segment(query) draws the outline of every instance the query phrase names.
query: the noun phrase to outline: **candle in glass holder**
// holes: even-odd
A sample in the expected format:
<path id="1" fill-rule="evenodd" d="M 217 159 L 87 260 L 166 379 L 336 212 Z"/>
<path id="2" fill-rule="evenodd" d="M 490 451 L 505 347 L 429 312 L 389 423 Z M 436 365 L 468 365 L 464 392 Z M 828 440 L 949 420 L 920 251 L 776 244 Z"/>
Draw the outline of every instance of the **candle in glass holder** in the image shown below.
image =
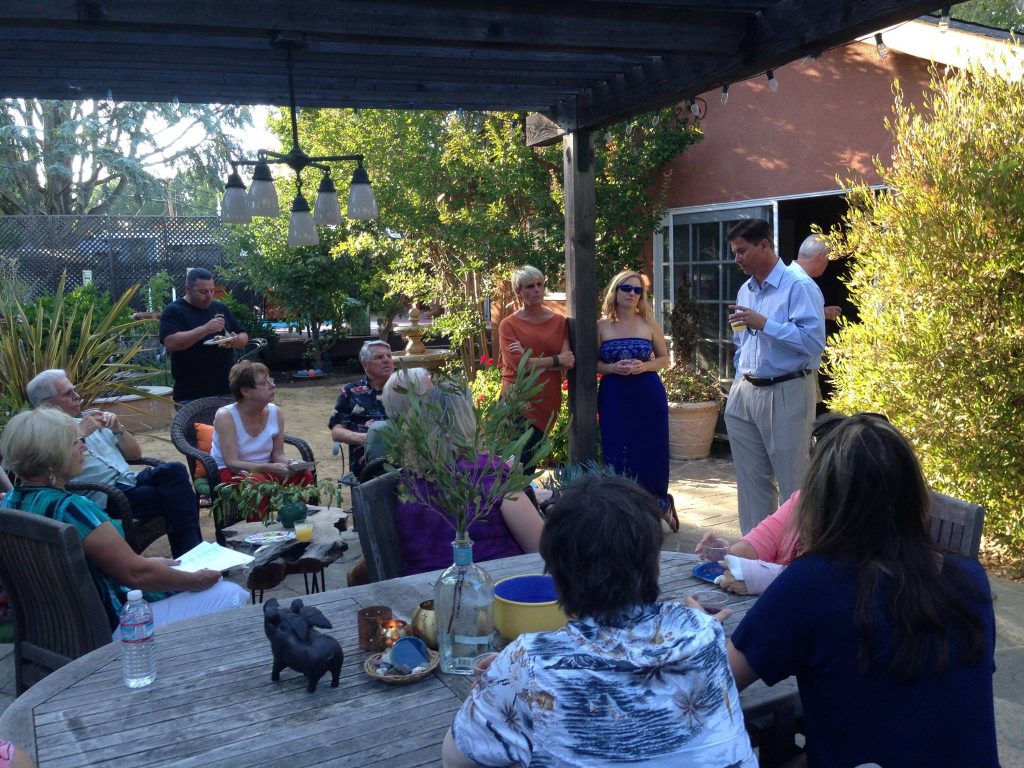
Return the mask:
<path id="1" fill-rule="evenodd" d="M 399 639 L 407 635 L 407 622 L 396 619 L 390 619 L 385 621 L 381 622 L 381 633 L 384 639 L 384 643 L 385 647 L 390 647 Z"/>
<path id="2" fill-rule="evenodd" d="M 384 638 L 381 627 L 382 623 L 392 618 L 392 611 L 390 607 L 384 606 L 372 606 L 358 610 L 358 640 L 360 649 L 366 651 L 382 651 L 384 647 Z"/>

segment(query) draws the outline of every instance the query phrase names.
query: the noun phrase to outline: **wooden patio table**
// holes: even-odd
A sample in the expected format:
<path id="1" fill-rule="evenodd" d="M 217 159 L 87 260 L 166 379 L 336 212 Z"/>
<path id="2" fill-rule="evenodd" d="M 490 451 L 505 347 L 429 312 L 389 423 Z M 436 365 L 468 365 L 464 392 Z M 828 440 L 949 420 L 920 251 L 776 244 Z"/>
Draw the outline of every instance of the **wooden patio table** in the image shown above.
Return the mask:
<path id="1" fill-rule="evenodd" d="M 356 610 L 371 605 L 390 605 L 396 617 L 408 619 L 419 602 L 432 596 L 432 586 L 439 571 L 306 596 L 304 603 L 318 606 L 335 626 L 327 632 L 341 641 L 345 656 L 339 688 L 331 688 L 325 675 L 314 694 L 307 693 L 305 678 L 288 669 L 277 684 L 270 680 L 272 657 L 263 628 L 262 606 L 250 606 L 168 626 L 157 631 L 157 681 L 143 689 L 129 690 L 121 682 L 121 651 L 119 642 L 100 648 L 54 672 L 16 700 L 0 719 L 0 734 L 15 741 L 35 757 L 39 768 L 117 765 L 232 767 L 252 765 L 323 766 L 366 766 L 380 763 L 392 767 L 440 765 L 440 744 L 470 686 L 471 678 L 433 673 L 417 684 L 393 686 L 370 679 L 362 669 L 368 654 L 357 649 Z M 742 693 L 741 702 L 748 719 L 778 710 L 791 711 L 797 699 L 795 680 L 769 688 L 758 682 Z M 663 597 L 680 597 L 707 585 L 690 574 L 697 558 L 689 554 L 662 552 L 661 582 Z M 543 571 L 539 555 L 525 555 L 485 563 L 495 580 L 512 575 Z M 735 614 L 724 623 L 730 633 L 754 599 L 733 596 L 730 605 Z"/>

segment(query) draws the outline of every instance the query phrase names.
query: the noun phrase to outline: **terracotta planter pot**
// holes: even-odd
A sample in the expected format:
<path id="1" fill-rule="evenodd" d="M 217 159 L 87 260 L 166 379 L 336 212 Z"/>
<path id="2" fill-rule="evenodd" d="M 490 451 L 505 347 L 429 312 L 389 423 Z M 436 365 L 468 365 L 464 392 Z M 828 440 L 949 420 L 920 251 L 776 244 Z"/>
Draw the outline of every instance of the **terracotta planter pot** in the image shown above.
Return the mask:
<path id="1" fill-rule="evenodd" d="M 688 460 L 703 459 L 709 456 L 719 412 L 720 405 L 716 400 L 696 403 L 669 403 L 669 453 L 672 460 L 684 459 Z"/>

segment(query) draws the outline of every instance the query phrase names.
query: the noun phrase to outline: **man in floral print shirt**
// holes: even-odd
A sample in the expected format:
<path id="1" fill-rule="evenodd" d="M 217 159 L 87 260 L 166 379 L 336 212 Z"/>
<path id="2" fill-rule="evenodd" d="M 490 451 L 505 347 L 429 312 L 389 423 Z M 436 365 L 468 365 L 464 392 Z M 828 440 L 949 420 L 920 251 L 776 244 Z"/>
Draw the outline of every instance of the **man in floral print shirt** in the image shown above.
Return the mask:
<path id="1" fill-rule="evenodd" d="M 387 418 L 380 396 L 384 385 L 394 369 L 390 345 L 383 341 L 365 341 L 360 351 L 359 357 L 367 378 L 344 385 L 338 397 L 329 424 L 333 440 L 349 445 L 349 456 L 350 470 L 358 477 L 364 466 L 364 449 L 367 431 L 373 422 Z"/>

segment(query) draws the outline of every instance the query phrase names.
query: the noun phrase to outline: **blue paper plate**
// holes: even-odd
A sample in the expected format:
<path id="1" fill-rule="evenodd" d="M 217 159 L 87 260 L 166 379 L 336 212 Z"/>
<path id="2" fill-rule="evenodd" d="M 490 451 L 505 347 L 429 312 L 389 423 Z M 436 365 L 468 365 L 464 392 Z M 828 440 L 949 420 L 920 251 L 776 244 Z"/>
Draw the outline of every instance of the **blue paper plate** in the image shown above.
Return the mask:
<path id="1" fill-rule="evenodd" d="M 711 583 L 715 583 L 715 578 L 724 574 L 724 569 L 718 562 L 705 562 L 699 564 L 692 569 L 692 574 L 696 577 L 704 581 Z"/>

